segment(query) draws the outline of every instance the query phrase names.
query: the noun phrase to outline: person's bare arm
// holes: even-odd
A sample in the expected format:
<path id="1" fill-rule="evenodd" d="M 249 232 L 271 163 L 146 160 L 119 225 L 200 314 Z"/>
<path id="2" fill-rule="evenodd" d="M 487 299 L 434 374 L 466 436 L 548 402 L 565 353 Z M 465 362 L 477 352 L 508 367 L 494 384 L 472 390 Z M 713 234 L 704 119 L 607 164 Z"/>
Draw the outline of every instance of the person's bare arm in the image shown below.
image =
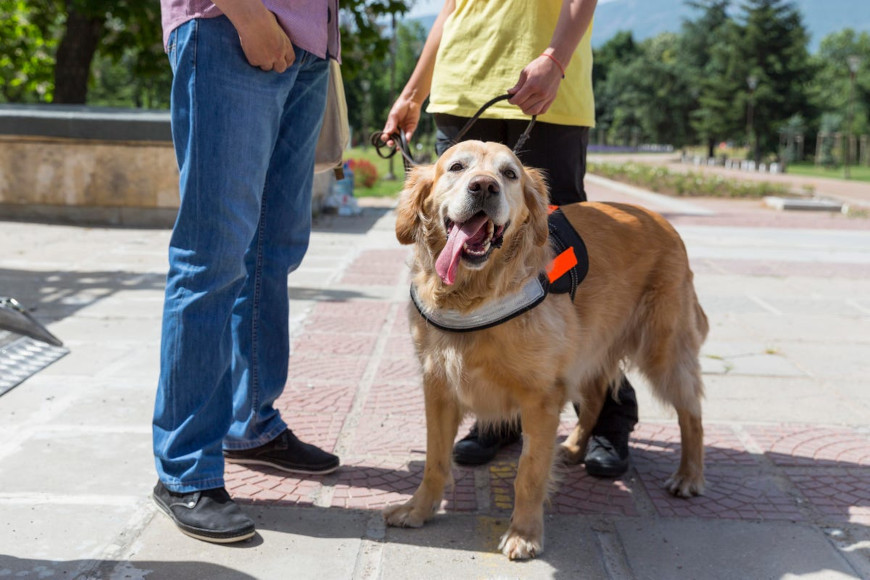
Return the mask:
<path id="1" fill-rule="evenodd" d="M 387 135 L 395 133 L 400 128 L 405 131 L 406 138 L 410 139 L 417 127 L 421 113 L 422 104 L 429 95 L 431 86 L 437 52 L 441 41 L 444 22 L 455 9 L 455 0 L 445 0 L 444 5 L 430 31 L 423 49 L 413 72 L 410 78 L 391 109 L 383 131 Z"/>
<path id="2" fill-rule="evenodd" d="M 567 67 L 576 48 L 589 28 L 598 0 L 563 0 L 562 6 L 556 28 L 549 45 L 540 56 L 535 59 L 522 70 L 517 84 L 506 92 L 514 96 L 508 101 L 520 107 L 527 115 L 539 115 L 545 113 L 555 99 L 563 73 Z"/>
<path id="3" fill-rule="evenodd" d="M 274 14 L 267 9 L 260 0 L 213 0 L 214 4 L 229 18 L 238 33 L 246 58 L 251 65 L 266 71 L 283 72 L 295 62 L 295 54 L 291 41 L 279 24 Z"/>

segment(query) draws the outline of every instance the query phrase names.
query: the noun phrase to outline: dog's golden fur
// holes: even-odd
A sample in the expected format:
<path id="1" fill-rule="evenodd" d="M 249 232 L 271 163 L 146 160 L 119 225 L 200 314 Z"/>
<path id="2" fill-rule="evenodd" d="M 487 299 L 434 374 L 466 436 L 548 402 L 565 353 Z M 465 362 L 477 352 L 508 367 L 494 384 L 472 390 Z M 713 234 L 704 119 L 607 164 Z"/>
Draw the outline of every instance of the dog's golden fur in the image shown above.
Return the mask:
<path id="1" fill-rule="evenodd" d="M 560 449 L 563 460 L 572 464 L 583 460 L 587 439 L 624 360 L 646 375 L 657 398 L 675 407 L 681 429 L 682 456 L 679 468 L 665 484 L 673 494 L 686 497 L 703 492 L 703 434 L 701 420 L 702 385 L 698 354 L 709 327 L 696 296 L 685 248 L 677 233 L 663 217 L 642 208 L 625 204 L 583 203 L 561 207 L 564 214 L 583 238 L 589 252 L 589 272 L 572 302 L 568 294 L 549 295 L 541 305 L 501 325 L 489 329 L 460 333 L 440 330 L 427 323 L 412 305 L 409 309 L 412 335 L 422 368 L 427 427 L 427 456 L 422 484 L 407 503 L 386 509 L 385 518 L 390 525 L 420 527 L 438 507 L 451 472 L 451 451 L 462 415 L 469 410 L 486 422 L 522 416 L 524 441 L 516 478 L 514 513 L 499 548 L 512 559 L 532 558 L 543 550 L 543 504 L 556 449 L 555 443 L 560 413 L 569 400 L 582 404 L 578 425 Z M 411 278 L 423 308 L 468 311 L 513 292 L 546 269 L 553 256 L 548 240 L 546 184 L 538 171 L 523 167 L 506 146 L 469 140 L 446 151 L 435 165 L 416 168 L 407 179 L 397 210 L 396 232 L 399 242 L 416 246 Z M 436 259 L 446 244 L 450 223 L 462 223 L 483 211 L 495 227 L 505 225 L 501 247 L 494 243 L 484 261 L 460 259 L 452 285 L 436 272 Z"/>

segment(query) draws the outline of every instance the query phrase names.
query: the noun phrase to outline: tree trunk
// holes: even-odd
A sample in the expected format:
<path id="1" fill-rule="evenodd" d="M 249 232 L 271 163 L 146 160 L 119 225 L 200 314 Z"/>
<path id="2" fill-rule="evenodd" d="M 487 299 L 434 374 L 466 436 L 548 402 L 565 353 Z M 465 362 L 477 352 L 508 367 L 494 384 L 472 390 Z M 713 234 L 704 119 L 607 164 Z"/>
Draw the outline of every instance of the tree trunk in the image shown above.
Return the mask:
<path id="1" fill-rule="evenodd" d="M 72 1 L 68 0 L 66 4 L 68 14 L 65 33 L 58 47 L 55 68 L 55 88 L 53 102 L 59 104 L 84 104 L 86 100 L 91 63 L 95 54 L 103 29 L 103 21 L 77 12 L 73 6 Z"/>
<path id="2" fill-rule="evenodd" d="M 708 158 L 711 158 L 715 156 L 715 140 L 711 138 L 707 140 L 707 146 Z"/>

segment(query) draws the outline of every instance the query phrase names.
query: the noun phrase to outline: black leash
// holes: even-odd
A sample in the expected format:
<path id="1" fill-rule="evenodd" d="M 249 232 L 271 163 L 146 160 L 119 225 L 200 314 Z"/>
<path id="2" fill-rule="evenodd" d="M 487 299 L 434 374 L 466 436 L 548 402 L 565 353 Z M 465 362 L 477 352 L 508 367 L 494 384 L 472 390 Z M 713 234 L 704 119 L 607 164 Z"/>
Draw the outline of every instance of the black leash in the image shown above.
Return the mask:
<path id="1" fill-rule="evenodd" d="M 384 159 L 388 159 L 395 155 L 398 150 L 401 154 L 406 172 L 418 164 L 413 158 L 404 132 L 400 130 L 388 135 L 382 132 L 376 132 L 372 133 L 370 140 L 378 155 Z M 473 125 L 489 107 L 498 102 L 510 99 L 513 95 L 505 94 L 496 97 L 484 104 L 468 121 L 465 125 L 450 141 L 451 146 L 457 144 Z M 513 149 L 514 154 L 518 153 L 528 138 L 532 129 L 536 122 L 537 115 L 533 115 L 528 125 L 517 141 Z M 392 146 L 387 145 L 388 140 L 394 141 Z M 386 154 L 382 149 L 388 150 Z"/>
<path id="2" fill-rule="evenodd" d="M 409 144 L 404 132 L 400 127 L 399 131 L 388 135 L 382 132 L 375 132 L 371 134 L 370 139 L 371 144 L 375 147 L 377 154 L 384 159 L 388 159 L 394 156 L 397 151 L 401 153 L 403 160 L 404 168 L 406 172 L 410 171 L 411 167 L 418 165 L 411 155 Z M 387 140 L 393 140 L 393 146 L 387 144 Z M 388 151 L 385 154 L 384 150 Z"/>

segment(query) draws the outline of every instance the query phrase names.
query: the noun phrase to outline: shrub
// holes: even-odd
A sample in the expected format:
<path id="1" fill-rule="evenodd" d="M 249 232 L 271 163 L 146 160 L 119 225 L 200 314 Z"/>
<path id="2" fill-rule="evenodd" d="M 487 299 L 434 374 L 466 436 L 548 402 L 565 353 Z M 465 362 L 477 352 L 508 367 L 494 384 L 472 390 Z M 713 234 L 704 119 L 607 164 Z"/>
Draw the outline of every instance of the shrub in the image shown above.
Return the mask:
<path id="1" fill-rule="evenodd" d="M 763 181 L 745 181 L 726 178 L 719 175 L 708 175 L 696 172 L 672 172 L 665 168 L 635 163 L 603 163 L 589 165 L 589 172 L 621 182 L 628 183 L 657 192 L 681 196 L 747 197 L 756 198 L 774 195 L 786 195 L 791 191 L 787 185 Z"/>
<path id="2" fill-rule="evenodd" d="M 378 173 L 376 167 L 370 161 L 363 159 L 350 159 L 347 163 L 349 168 L 354 172 L 354 185 L 370 188 L 378 181 Z"/>

